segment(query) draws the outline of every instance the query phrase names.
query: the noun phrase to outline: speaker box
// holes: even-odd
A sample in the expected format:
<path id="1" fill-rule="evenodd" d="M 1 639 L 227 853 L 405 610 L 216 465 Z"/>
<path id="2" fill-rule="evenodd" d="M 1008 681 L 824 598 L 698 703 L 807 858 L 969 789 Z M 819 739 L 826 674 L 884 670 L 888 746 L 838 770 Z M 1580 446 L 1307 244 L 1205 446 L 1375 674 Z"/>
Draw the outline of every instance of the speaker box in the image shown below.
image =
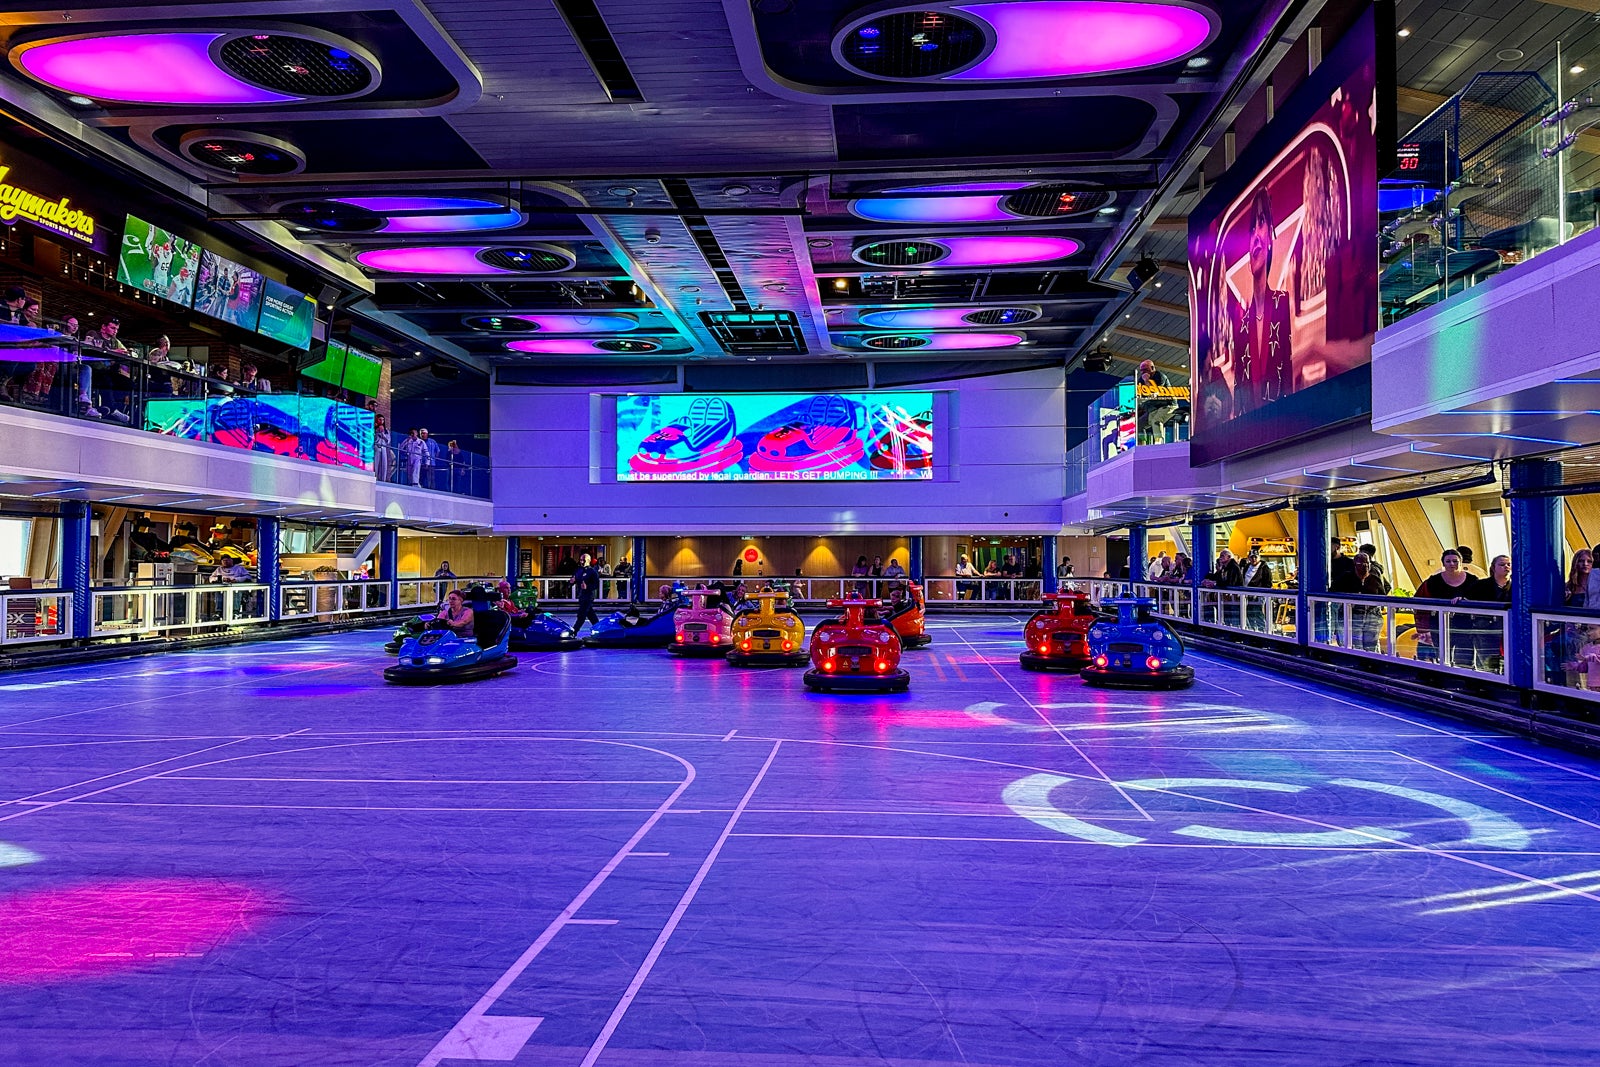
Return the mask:
<path id="1" fill-rule="evenodd" d="M 455 364 L 443 363 L 432 363 L 429 368 L 434 377 L 444 380 L 458 380 L 461 376 L 461 368 Z"/>

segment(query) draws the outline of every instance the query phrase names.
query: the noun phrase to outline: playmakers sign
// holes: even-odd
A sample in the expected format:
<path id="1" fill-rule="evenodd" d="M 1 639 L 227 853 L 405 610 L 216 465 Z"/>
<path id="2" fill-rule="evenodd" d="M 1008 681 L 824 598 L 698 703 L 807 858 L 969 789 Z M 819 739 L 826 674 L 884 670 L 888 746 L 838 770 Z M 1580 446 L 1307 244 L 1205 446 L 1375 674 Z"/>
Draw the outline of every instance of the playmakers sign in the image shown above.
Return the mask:
<path id="1" fill-rule="evenodd" d="M 1139 400 L 1179 400 L 1186 401 L 1190 400 L 1190 389 L 1188 385 L 1165 386 L 1152 383 L 1139 383 L 1136 388 L 1136 395 Z"/>
<path id="2" fill-rule="evenodd" d="M 24 186 L 13 182 L 12 166 L 0 159 L 0 222 L 11 226 L 19 219 L 84 245 L 97 248 L 99 243 L 96 238 L 96 220 L 92 214 L 72 206 L 71 197 L 65 196 L 53 199 Z"/>

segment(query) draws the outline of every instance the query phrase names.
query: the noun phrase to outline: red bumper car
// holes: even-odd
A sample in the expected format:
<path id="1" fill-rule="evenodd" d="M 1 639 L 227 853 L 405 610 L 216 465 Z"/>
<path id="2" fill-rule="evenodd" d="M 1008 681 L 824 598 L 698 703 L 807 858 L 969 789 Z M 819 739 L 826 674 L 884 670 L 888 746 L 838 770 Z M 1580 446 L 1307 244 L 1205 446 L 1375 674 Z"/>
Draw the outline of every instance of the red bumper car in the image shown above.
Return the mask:
<path id="1" fill-rule="evenodd" d="M 813 631 L 810 647 L 811 668 L 802 677 L 806 687 L 822 691 L 873 692 L 900 692 L 909 687 L 910 676 L 899 664 L 902 647 L 898 636 L 892 628 L 874 617 L 881 600 L 828 600 L 828 607 L 843 609 L 842 617 L 820 623 Z M 875 613 L 869 620 L 868 611 Z"/>
<path id="2" fill-rule="evenodd" d="M 1088 634 L 1098 617 L 1087 596 L 1076 592 L 1045 594 L 1043 598 L 1044 606 L 1031 617 L 1025 627 L 1024 636 L 1027 648 L 1020 656 L 1020 663 L 1025 669 L 1039 671 L 1078 671 L 1090 664 L 1091 656 L 1088 644 Z"/>

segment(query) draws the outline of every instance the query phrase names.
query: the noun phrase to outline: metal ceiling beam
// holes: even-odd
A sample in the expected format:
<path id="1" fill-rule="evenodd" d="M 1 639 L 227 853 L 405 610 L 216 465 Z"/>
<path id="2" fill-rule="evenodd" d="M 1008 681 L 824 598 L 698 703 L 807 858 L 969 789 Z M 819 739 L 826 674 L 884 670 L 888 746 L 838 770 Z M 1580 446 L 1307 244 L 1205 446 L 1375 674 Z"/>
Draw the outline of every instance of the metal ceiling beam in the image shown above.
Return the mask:
<path id="1" fill-rule="evenodd" d="M 1190 318 L 1190 309 L 1186 306 L 1153 299 L 1146 299 L 1140 303 L 1139 307 L 1186 319 Z"/>
<path id="2" fill-rule="evenodd" d="M 1189 341 L 1176 339 L 1150 331 L 1120 325 L 1112 327 L 1111 332 L 1132 339 L 1144 341 L 1173 348 L 1187 353 L 1189 349 Z"/>

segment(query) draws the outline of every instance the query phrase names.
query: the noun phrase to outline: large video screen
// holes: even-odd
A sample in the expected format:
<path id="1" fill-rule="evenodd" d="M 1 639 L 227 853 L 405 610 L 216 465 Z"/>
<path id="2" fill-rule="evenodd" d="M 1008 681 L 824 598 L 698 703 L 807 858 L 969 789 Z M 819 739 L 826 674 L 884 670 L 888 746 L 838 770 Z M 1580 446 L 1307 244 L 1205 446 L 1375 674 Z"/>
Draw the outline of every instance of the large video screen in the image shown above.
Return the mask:
<path id="1" fill-rule="evenodd" d="M 350 392 L 372 397 L 378 396 L 382 371 L 382 361 L 378 356 L 353 348 L 347 348 L 345 362 L 341 380 L 342 386 Z"/>
<path id="2" fill-rule="evenodd" d="M 330 341 L 325 346 L 322 356 L 302 366 L 299 371 L 301 375 L 336 387 L 341 386 L 348 350 L 342 342 Z"/>
<path id="3" fill-rule="evenodd" d="M 931 480 L 933 476 L 933 394 L 927 391 L 811 394 L 786 393 L 631 395 L 617 397 L 617 479 L 621 481 L 808 481 Z"/>
<path id="4" fill-rule="evenodd" d="M 228 259 L 206 248 L 201 256 L 193 303 L 194 310 L 212 317 L 252 331 L 256 330 L 263 300 L 265 279 L 260 273 Z"/>
<path id="5" fill-rule="evenodd" d="M 263 279 L 263 294 L 257 331 L 264 336 L 302 350 L 309 350 L 312 342 L 316 308 L 316 299 L 270 279 Z"/>
<path id="6" fill-rule="evenodd" d="M 1375 29 L 1369 10 L 1190 215 L 1188 252 L 1191 287 L 1192 391 L 1191 463 L 1199 465 L 1264 448 L 1370 412 L 1370 354 L 1377 323 L 1378 146 L 1373 119 L 1378 110 Z"/>
<path id="7" fill-rule="evenodd" d="M 262 394 L 253 396 L 157 399 L 145 403 L 144 428 L 152 432 L 331 465 L 371 469 L 374 456 L 374 413 L 328 399 L 288 394 Z"/>
<path id="8" fill-rule="evenodd" d="M 129 214 L 126 221 L 117 267 L 117 278 L 119 282 L 185 306 L 190 306 L 198 274 L 201 255 L 200 246 Z"/>

